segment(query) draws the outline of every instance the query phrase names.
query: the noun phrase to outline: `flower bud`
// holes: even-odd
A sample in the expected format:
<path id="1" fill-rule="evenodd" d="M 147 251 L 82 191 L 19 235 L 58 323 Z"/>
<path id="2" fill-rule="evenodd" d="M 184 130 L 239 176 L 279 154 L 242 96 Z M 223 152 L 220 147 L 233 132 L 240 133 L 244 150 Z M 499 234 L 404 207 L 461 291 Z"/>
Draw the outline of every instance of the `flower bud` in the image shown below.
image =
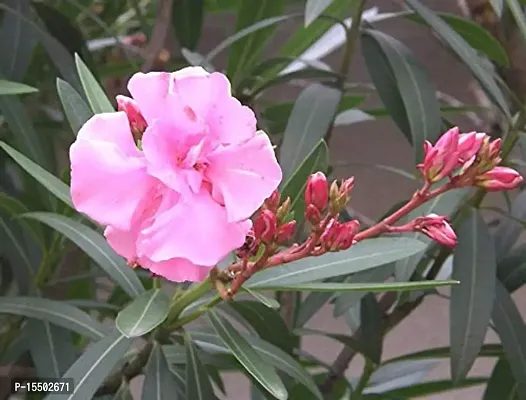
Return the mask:
<path id="1" fill-rule="evenodd" d="M 437 242 L 448 247 L 455 247 L 457 243 L 456 233 L 446 220 L 449 220 L 445 217 L 434 214 L 429 214 L 428 216 L 419 218 L 415 221 L 415 229 L 421 232 Z"/>
<path id="2" fill-rule="evenodd" d="M 307 206 L 305 213 L 305 220 L 307 220 L 310 224 L 314 226 L 318 225 L 321 221 L 322 217 L 320 211 L 317 207 L 312 204 L 311 204 Z"/>
<path id="3" fill-rule="evenodd" d="M 351 247 L 353 243 L 355 235 L 358 233 L 360 225 L 357 220 L 354 220 L 343 223 L 341 226 L 336 239 L 335 248 L 337 250 L 345 250 Z"/>
<path id="4" fill-rule="evenodd" d="M 278 209 L 276 213 L 277 221 L 281 223 L 281 222 L 285 220 L 288 215 L 289 215 L 291 207 L 291 202 L 290 197 L 287 197 L 286 199 L 281 205 Z"/>
<path id="5" fill-rule="evenodd" d="M 459 129 L 456 127 L 449 130 L 441 136 L 434 146 L 430 142 L 426 141 L 424 144 L 424 152 L 425 154 L 423 163 L 419 164 L 419 168 L 428 182 L 433 183 L 437 182 L 449 175 L 460 165 L 459 160 L 458 146 L 459 138 Z"/>
<path id="6" fill-rule="evenodd" d="M 148 125 L 146 121 L 141 113 L 137 104 L 134 99 L 125 96 L 120 95 L 116 96 L 118 111 L 122 111 L 125 112 L 128 118 L 131 131 L 134 138 L 137 141 L 141 140 L 142 136 Z"/>
<path id="7" fill-rule="evenodd" d="M 324 231 L 320 237 L 320 242 L 326 249 L 331 250 L 336 249 L 337 239 L 339 235 L 341 228 L 341 224 L 333 218 L 327 225 Z"/>
<path id="8" fill-rule="evenodd" d="M 257 252 L 259 247 L 258 239 L 257 241 L 253 230 L 251 229 L 246 236 L 245 242 L 236 252 L 236 256 L 242 259 L 246 257 L 254 256 Z"/>
<path id="9" fill-rule="evenodd" d="M 266 208 L 274 212 L 277 212 L 279 205 L 280 201 L 280 197 L 281 197 L 279 192 L 277 189 L 271 194 L 272 195 L 265 200 L 265 204 Z"/>
<path id="10" fill-rule="evenodd" d="M 283 244 L 291 240 L 294 235 L 296 227 L 296 221 L 293 220 L 286 223 L 282 225 L 278 228 L 278 230 L 276 238 L 276 242 L 279 244 Z"/>
<path id="11" fill-rule="evenodd" d="M 458 153 L 459 161 L 462 163 L 466 162 L 474 157 L 479 151 L 487 135 L 484 133 L 470 132 L 472 133 L 461 134 L 459 135 L 458 144 Z"/>
<path id="12" fill-rule="evenodd" d="M 277 226 L 277 222 L 275 214 L 268 210 L 262 210 L 256 218 L 254 222 L 254 233 L 256 238 L 261 240 L 264 243 L 269 243 L 273 241 L 276 234 Z"/>
<path id="13" fill-rule="evenodd" d="M 506 167 L 494 167 L 494 168 L 476 177 L 475 185 L 483 188 L 488 191 L 501 191 L 514 189 L 522 183 L 523 179 L 521 175 L 514 169 Z"/>
<path id="14" fill-rule="evenodd" d="M 317 172 L 311 175 L 310 175 L 307 181 L 305 192 L 305 200 L 306 206 L 313 205 L 321 212 L 323 212 L 327 206 L 328 202 L 329 195 L 328 190 L 328 184 L 327 180 L 325 176 L 322 172 Z"/>

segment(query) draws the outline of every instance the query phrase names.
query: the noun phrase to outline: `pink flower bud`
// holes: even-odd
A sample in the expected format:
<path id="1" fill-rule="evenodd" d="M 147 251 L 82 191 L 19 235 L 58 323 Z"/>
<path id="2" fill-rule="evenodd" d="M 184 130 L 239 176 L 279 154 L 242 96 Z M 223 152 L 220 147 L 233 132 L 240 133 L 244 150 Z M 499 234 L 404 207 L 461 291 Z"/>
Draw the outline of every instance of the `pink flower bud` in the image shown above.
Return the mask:
<path id="1" fill-rule="evenodd" d="M 140 111 L 136 102 L 132 99 L 125 96 L 120 95 L 116 96 L 118 111 L 122 111 L 125 112 L 128 118 L 132 134 L 136 141 L 142 139 L 142 135 L 148 126 L 146 121 Z"/>
<path id="2" fill-rule="evenodd" d="M 470 132 L 472 133 L 461 134 L 459 135 L 457 152 L 458 150 L 458 156 L 461 163 L 467 162 L 467 161 L 472 159 L 479 151 L 487 135 L 484 133 Z"/>
<path id="3" fill-rule="evenodd" d="M 327 225 L 324 231 L 320 237 L 320 241 L 323 246 L 327 249 L 331 250 L 336 248 L 337 240 L 340 233 L 341 227 L 342 226 L 339 222 L 334 219 L 332 219 Z"/>
<path id="4" fill-rule="evenodd" d="M 305 192 L 305 200 L 306 206 L 313 205 L 318 208 L 319 212 L 323 212 L 327 206 L 328 202 L 329 195 L 328 190 L 328 184 L 327 180 L 325 176 L 322 172 L 317 172 L 311 175 L 310 175 L 307 181 Z"/>
<path id="5" fill-rule="evenodd" d="M 311 204 L 307 206 L 305 213 L 305 220 L 307 220 L 310 224 L 314 225 L 318 225 L 320 222 L 322 218 L 320 211 L 317 207 L 312 204 Z"/>
<path id="6" fill-rule="evenodd" d="M 254 222 L 254 233 L 256 238 L 261 240 L 264 243 L 269 243 L 273 241 L 276 234 L 277 226 L 277 220 L 275 214 L 269 210 L 262 210 L 256 218 Z"/>
<path id="7" fill-rule="evenodd" d="M 355 235 L 358 233 L 360 225 L 357 220 L 354 220 L 343 223 L 341 226 L 336 239 L 336 245 L 335 243 L 336 250 L 346 250 L 352 246 Z"/>
<path id="8" fill-rule="evenodd" d="M 342 185 L 341 183 L 339 194 L 342 196 L 349 196 L 350 193 L 354 187 L 354 177 L 352 177 L 342 181 Z"/>
<path id="9" fill-rule="evenodd" d="M 444 245 L 451 248 L 456 246 L 457 240 L 456 234 L 452 227 L 450 226 L 446 217 L 435 215 L 437 214 L 429 214 L 427 217 L 418 218 L 415 222 L 415 229 L 420 231 L 440 244 Z"/>
<path id="10" fill-rule="evenodd" d="M 283 244 L 289 241 L 294 235 L 296 227 L 296 221 L 293 220 L 286 223 L 282 225 L 278 228 L 278 230 L 276 238 L 277 243 L 282 244 Z"/>
<path id="11" fill-rule="evenodd" d="M 265 206 L 270 210 L 274 212 L 277 212 L 278 206 L 279 208 L 280 198 L 280 194 L 278 190 L 275 190 L 265 201 Z"/>
<path id="12" fill-rule="evenodd" d="M 425 155 L 423 163 L 418 166 L 429 183 L 433 183 L 437 182 L 452 173 L 459 165 L 459 155 L 458 150 L 459 134 L 459 130 L 456 126 L 443 134 L 434 146 L 430 142 L 426 141 L 424 144 L 424 151 Z"/>
<path id="13" fill-rule="evenodd" d="M 490 192 L 495 191 L 501 191 L 514 189 L 522 183 L 523 179 L 521 175 L 515 170 L 511 168 L 498 166 L 476 177 L 475 185 L 483 188 Z"/>

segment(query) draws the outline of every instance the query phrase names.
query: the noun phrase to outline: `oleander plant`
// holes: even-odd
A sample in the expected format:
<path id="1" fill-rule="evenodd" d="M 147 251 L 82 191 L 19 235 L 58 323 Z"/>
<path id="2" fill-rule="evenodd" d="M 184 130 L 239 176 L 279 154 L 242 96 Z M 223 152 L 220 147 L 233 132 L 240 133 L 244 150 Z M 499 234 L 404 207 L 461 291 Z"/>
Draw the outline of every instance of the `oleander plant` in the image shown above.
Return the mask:
<path id="1" fill-rule="evenodd" d="M 432 11 L 424 0 L 393 0 L 396 12 L 386 12 L 362 0 L 0 0 L 0 399 L 116 399 L 169 400 L 259 399 L 300 400 L 422 399 L 476 386 L 481 400 L 526 400 L 526 326 L 514 295 L 526 282 L 526 245 L 519 239 L 526 224 L 526 199 L 522 184 L 526 150 L 526 26 L 525 1 L 463 1 L 465 17 Z M 355 189 L 366 191 L 371 183 L 335 172 L 332 131 L 337 127 L 359 135 L 361 122 L 390 117 L 405 144 L 413 149 L 413 170 L 406 171 L 371 160 L 370 167 L 411 178 L 419 187 L 375 221 L 365 217 L 352 204 Z M 409 27 L 425 27 L 472 76 L 479 104 L 465 104 L 438 90 L 409 47 L 382 31 L 382 21 L 405 20 Z M 382 350 L 389 332 L 435 295 L 449 301 L 449 346 L 421 350 L 388 359 Z M 306 336 L 324 337 L 342 345 L 341 353 L 328 363 L 311 354 L 304 344 Z M 321 311 L 346 321 L 347 331 L 339 334 L 309 323 Z M 202 39 L 213 21 L 224 22 L 227 34 L 205 52 Z M 371 80 L 368 84 L 356 80 L 350 69 L 361 52 Z M 439 380 L 427 376 L 444 358 L 450 361 L 449 375 Z M 494 365 L 488 374 L 473 374 L 473 364 L 481 357 Z M 336 66 L 322 60 L 337 49 L 341 54 Z M 293 101 L 275 98 L 274 89 L 293 93 Z M 283 39 L 278 27 L 285 24 L 295 29 Z M 379 99 L 382 108 L 368 108 L 368 99 Z M 349 365 L 360 366 L 361 374 L 348 374 Z M 454 116 L 464 117 L 463 127 L 449 121 Z M 247 395 L 235 386 L 251 384 Z M 499 339 L 488 344 L 488 331 Z M 500 206 L 487 205 L 494 196 Z M 225 375 L 235 373 L 226 386 Z"/>

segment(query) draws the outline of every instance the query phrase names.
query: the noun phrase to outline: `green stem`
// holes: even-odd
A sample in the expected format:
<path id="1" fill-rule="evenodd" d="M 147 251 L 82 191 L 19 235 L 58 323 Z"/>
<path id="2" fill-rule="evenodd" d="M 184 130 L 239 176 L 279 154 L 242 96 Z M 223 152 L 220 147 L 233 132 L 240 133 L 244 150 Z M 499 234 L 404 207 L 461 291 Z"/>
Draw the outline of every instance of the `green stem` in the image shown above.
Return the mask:
<path id="1" fill-rule="evenodd" d="M 351 400 L 357 400 L 362 399 L 362 394 L 376 368 L 373 362 L 368 359 L 366 359 L 362 376 L 361 376 L 356 388 L 351 395 Z"/>
<path id="2" fill-rule="evenodd" d="M 210 309 L 222 301 L 221 297 L 217 296 L 212 300 L 208 303 L 200 307 L 195 311 L 187 315 L 176 320 L 174 324 L 169 326 L 168 331 L 171 332 L 182 327 L 190 322 L 194 321 L 205 313 Z"/>
<path id="3" fill-rule="evenodd" d="M 161 289 L 161 282 L 160 278 L 156 277 L 154 278 L 153 279 L 153 288 L 156 289 Z"/>
<path id="4" fill-rule="evenodd" d="M 169 324 L 175 320 L 186 307 L 195 301 L 199 299 L 209 291 L 213 286 L 211 279 L 209 277 L 202 282 L 191 287 L 184 293 L 175 297 L 165 323 Z"/>

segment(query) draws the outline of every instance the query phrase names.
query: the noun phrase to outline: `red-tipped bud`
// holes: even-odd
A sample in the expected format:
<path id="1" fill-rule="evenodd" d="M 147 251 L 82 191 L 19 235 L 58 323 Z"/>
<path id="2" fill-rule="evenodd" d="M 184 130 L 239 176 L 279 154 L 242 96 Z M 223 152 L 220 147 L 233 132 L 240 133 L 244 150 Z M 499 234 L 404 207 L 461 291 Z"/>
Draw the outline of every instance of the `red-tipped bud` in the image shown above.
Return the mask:
<path id="1" fill-rule="evenodd" d="M 269 243 L 273 241 L 275 237 L 277 229 L 277 220 L 275 214 L 269 210 L 262 210 L 255 219 L 254 224 L 254 233 L 256 238 L 261 240 L 264 243 Z"/>
<path id="2" fill-rule="evenodd" d="M 328 184 L 327 180 L 325 176 L 322 172 L 317 172 L 311 175 L 310 175 L 307 181 L 305 192 L 305 200 L 306 206 L 313 205 L 323 212 L 327 206 L 329 197 L 328 188 Z"/>
<path id="3" fill-rule="evenodd" d="M 279 191 L 277 189 L 271 194 L 272 195 L 265 200 L 265 204 L 266 208 L 274 212 L 277 212 L 279 205 L 281 196 L 280 195 Z"/>
<path id="4" fill-rule="evenodd" d="M 351 194 L 350 193 L 354 187 L 354 177 L 353 177 L 343 180 L 339 190 L 340 196 L 348 196 Z"/>
<path id="5" fill-rule="evenodd" d="M 245 241 L 245 242 L 236 252 L 236 256 L 242 259 L 246 257 L 248 257 L 256 255 L 259 246 L 258 245 L 258 241 L 257 241 L 253 230 L 251 229 L 247 235 Z"/>
<path id="6" fill-rule="evenodd" d="M 475 182 L 476 186 L 481 187 L 488 191 L 501 191 L 514 189 L 522 183 L 523 179 L 521 175 L 514 169 L 506 167 L 495 167 L 479 176 L 478 175 Z"/>
<path id="7" fill-rule="evenodd" d="M 353 243 L 355 235 L 358 233 L 360 225 L 357 220 L 352 220 L 342 224 L 339 230 L 335 245 L 335 250 L 345 250 L 351 247 Z"/>
<path id="8" fill-rule="evenodd" d="M 327 225 L 324 231 L 320 237 L 320 242 L 326 249 L 331 250 L 336 248 L 337 240 L 340 233 L 341 227 L 340 223 L 333 218 Z"/>
<path id="9" fill-rule="evenodd" d="M 296 227 L 296 221 L 290 221 L 278 227 L 278 230 L 276 238 L 276 242 L 279 244 L 283 244 L 291 240 L 294 235 Z"/>
<path id="10" fill-rule="evenodd" d="M 307 206 L 305 213 L 305 220 L 307 220 L 310 224 L 315 225 L 313 226 L 318 225 L 321 221 L 322 217 L 320 211 L 317 207 L 312 204 L 311 204 Z"/>
<path id="11" fill-rule="evenodd" d="M 452 227 L 450 226 L 446 217 L 435 215 L 437 214 L 429 214 L 428 216 L 419 218 L 415 221 L 415 229 L 418 230 L 437 242 L 448 247 L 455 247 L 457 243 L 457 239 L 456 234 Z"/>
<path id="12" fill-rule="evenodd" d="M 120 95 L 116 96 L 118 111 L 122 111 L 126 113 L 129 121 L 131 131 L 133 136 L 136 141 L 141 140 L 142 136 L 148 125 L 146 121 L 141 113 L 137 104 L 134 99 L 125 96 Z"/>
<path id="13" fill-rule="evenodd" d="M 423 163 L 418 166 L 428 182 L 433 183 L 437 182 L 449 175 L 459 166 L 459 155 L 458 151 L 459 133 L 459 129 L 456 127 L 449 130 L 443 134 L 434 146 L 429 142 L 427 140 L 424 144 L 424 151 L 425 155 Z"/>

